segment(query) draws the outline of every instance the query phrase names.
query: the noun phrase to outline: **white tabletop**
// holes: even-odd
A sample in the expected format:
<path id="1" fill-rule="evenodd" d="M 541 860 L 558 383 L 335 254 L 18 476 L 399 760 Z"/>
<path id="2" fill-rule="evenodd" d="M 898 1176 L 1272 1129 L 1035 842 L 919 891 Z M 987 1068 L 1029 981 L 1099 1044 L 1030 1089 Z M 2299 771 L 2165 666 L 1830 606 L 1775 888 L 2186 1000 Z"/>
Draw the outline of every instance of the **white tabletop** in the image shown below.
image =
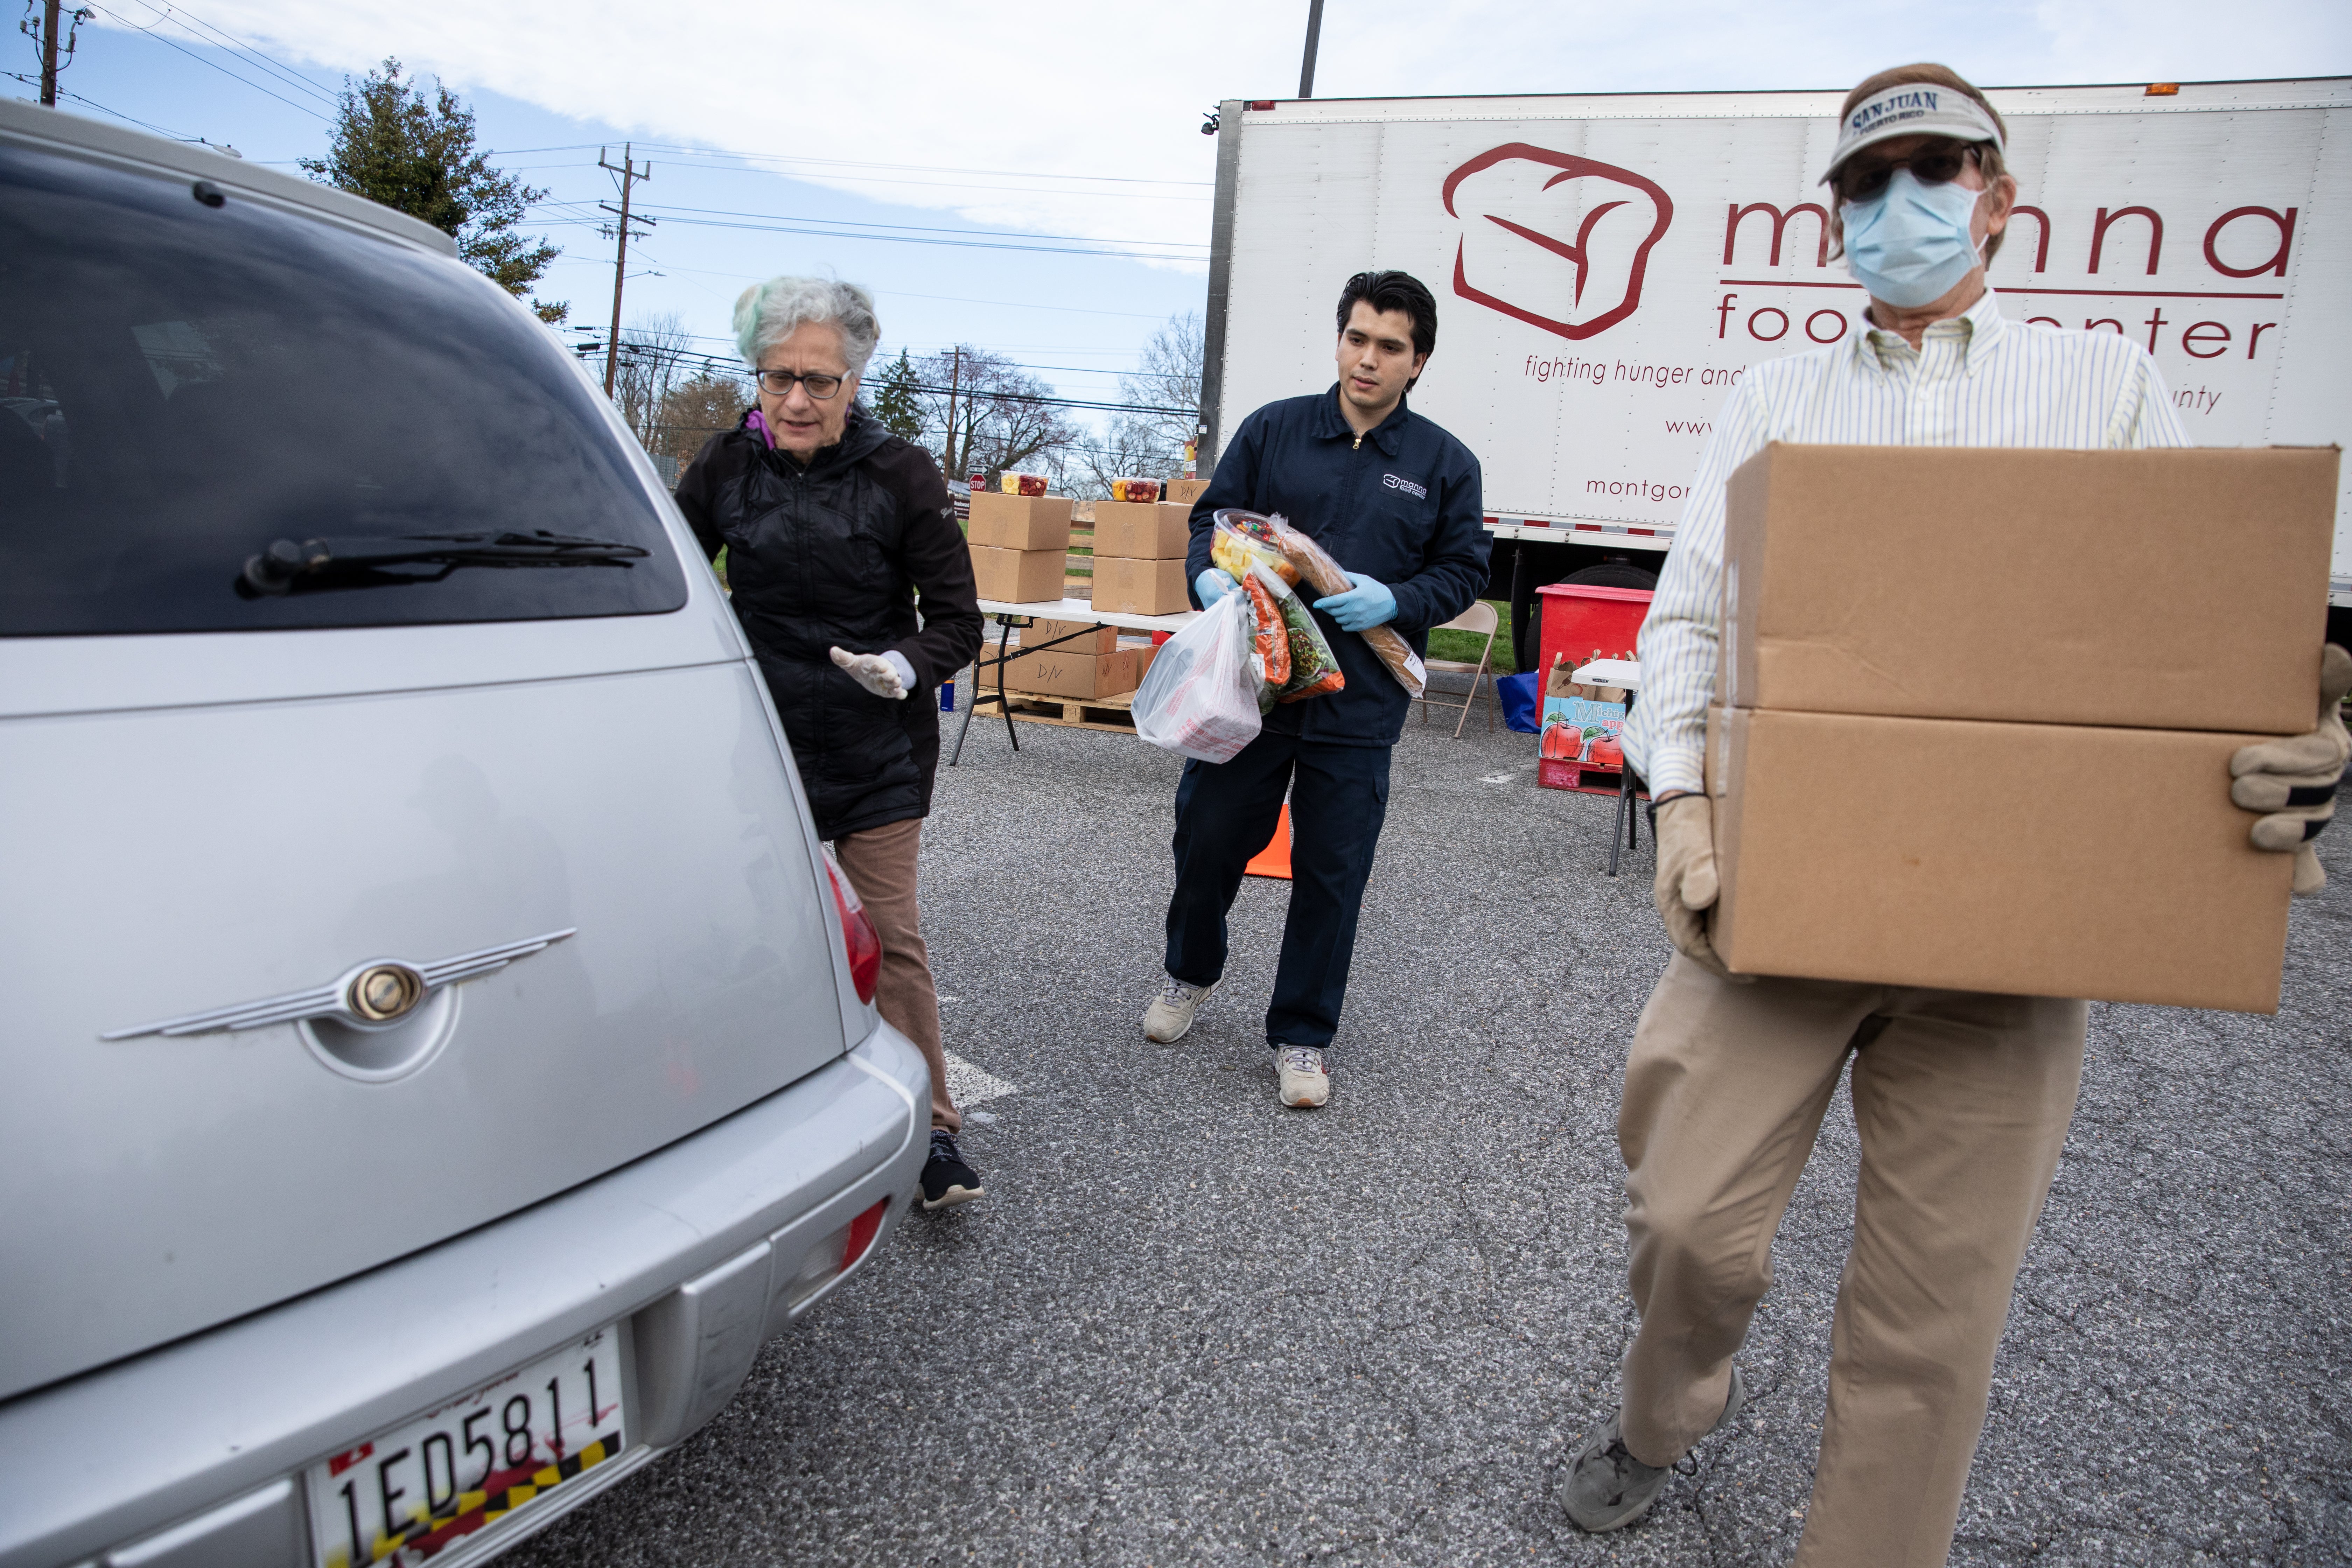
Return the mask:
<path id="1" fill-rule="evenodd" d="M 978 607 L 987 615 L 1009 616 L 1108 626 L 1139 631 L 1174 632 L 1192 621 L 1201 612 L 1188 610 L 1160 616 L 1098 611 L 1089 600 L 1065 598 L 1056 602 L 1011 603 L 981 599 Z"/>
<path id="2" fill-rule="evenodd" d="M 1638 661 L 1617 659 L 1600 659 L 1589 663 L 1571 673 L 1570 679 L 1579 684 L 1632 689 L 1638 689 L 1641 684 L 1641 670 Z"/>

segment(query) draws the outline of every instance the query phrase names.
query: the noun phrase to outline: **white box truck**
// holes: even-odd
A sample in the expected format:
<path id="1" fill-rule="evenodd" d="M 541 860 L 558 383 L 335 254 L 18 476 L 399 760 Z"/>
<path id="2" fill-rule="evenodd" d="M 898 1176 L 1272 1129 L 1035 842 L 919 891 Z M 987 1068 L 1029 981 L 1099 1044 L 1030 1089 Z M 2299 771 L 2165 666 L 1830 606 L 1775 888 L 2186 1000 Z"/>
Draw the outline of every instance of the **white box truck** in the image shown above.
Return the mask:
<path id="1" fill-rule="evenodd" d="M 1364 268 L 1400 268 L 1426 281 L 1440 300 L 1439 350 L 1413 395 L 1416 407 L 1465 440 L 1482 459 L 1498 595 L 1507 584 L 1524 631 L 1535 586 L 1570 576 L 1636 586 L 1662 562 L 1717 408 L 1748 365 L 1843 336 L 1864 300 L 1827 243 L 1826 167 L 1840 91 L 1227 101 L 1222 104 L 1204 363 L 1202 472 L 1239 418 L 1261 404 L 1331 384 L 1332 309 L 1345 277 Z M 2151 347 L 2190 437 L 2201 445 L 2352 445 L 2352 77 L 2318 79 L 1988 89 L 2006 121 L 2021 204 L 1990 277 L 2011 317 L 2123 333 Z M 2331 578 L 2331 635 L 2352 637 L 2352 468 L 2346 469 Z"/>

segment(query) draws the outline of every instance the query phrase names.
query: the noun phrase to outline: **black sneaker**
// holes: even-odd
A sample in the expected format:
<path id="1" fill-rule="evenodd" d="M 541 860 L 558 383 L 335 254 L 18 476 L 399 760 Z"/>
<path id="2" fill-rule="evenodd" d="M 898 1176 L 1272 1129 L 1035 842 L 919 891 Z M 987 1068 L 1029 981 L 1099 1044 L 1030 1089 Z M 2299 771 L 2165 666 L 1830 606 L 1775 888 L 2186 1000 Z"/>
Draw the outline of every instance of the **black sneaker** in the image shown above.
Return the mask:
<path id="1" fill-rule="evenodd" d="M 927 1212 L 968 1202 L 983 1196 L 984 1190 L 976 1173 L 963 1159 L 952 1134 L 943 1128 L 932 1130 L 929 1155 L 921 1175 L 922 1206 Z"/>

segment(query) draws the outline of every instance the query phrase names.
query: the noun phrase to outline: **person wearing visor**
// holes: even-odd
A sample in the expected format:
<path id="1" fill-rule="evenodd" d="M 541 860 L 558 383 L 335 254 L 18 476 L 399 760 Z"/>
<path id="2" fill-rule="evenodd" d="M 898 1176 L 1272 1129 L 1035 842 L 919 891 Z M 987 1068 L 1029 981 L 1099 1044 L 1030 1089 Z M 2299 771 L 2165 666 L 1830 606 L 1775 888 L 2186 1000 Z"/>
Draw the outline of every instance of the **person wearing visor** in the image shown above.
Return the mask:
<path id="1" fill-rule="evenodd" d="M 758 385 L 758 401 L 735 428 L 714 435 L 680 476 L 674 497 L 709 556 L 726 551 L 732 603 L 786 733 L 816 828 L 864 903 L 883 948 L 875 1003 L 881 1016 L 919 1047 L 930 1068 L 932 1134 L 920 1187 L 927 1211 L 982 1197 L 982 1183 L 957 1146 L 962 1119 L 950 1091 L 935 984 L 919 926 L 917 864 L 940 752 L 939 709 L 929 695 L 978 653 L 983 631 L 970 557 L 936 459 L 883 427 L 858 402 L 859 379 L 880 338 L 873 300 L 865 289 L 835 279 L 783 276 L 747 289 L 734 307 L 738 346 Z"/>
<path id="2" fill-rule="evenodd" d="M 2000 114 L 1948 67 L 1915 64 L 1872 77 L 1847 97 L 1826 181 L 1835 195 L 1832 233 L 1870 299 L 1865 319 L 1840 342 L 1752 367 L 1722 406 L 1638 644 L 1645 687 L 1623 741 L 1656 799 L 1657 904 L 1675 950 L 1643 1012 L 1626 1066 L 1618 1133 L 1627 1170 L 1628 1274 L 1641 1324 L 1623 1359 L 1620 1406 L 1577 1454 L 1562 1492 L 1567 1513 L 1589 1531 L 1630 1525 L 1651 1507 L 1678 1459 L 1739 1415 L 1748 1389 L 1735 1358 L 1769 1279 L 1769 1245 L 1846 1067 L 1861 1148 L 1853 1240 L 1837 1298 L 1819 1461 L 1796 1563 L 1804 1568 L 1943 1563 L 1987 1408 L 1992 1363 L 2020 1263 L 2053 1178 L 2078 1091 L 2088 1020 L 2084 1002 L 1730 974 L 1709 943 L 1709 912 L 1717 892 L 1711 805 L 1702 783 L 1706 708 L 1717 686 L 1726 478 L 1769 442 L 2084 448 L 2189 446 L 2150 355 L 2118 334 L 2053 329 L 2005 319 L 1985 277 L 2016 199 Z M 2298 891 L 2325 880 L 2307 842 L 2325 822 L 2352 742 L 2335 715 L 2352 661 L 2333 647 L 2319 659 L 2318 726 L 2308 735 L 2247 747 L 2234 759 L 2232 800 L 2253 812 L 2256 847 L 2297 854 Z"/>

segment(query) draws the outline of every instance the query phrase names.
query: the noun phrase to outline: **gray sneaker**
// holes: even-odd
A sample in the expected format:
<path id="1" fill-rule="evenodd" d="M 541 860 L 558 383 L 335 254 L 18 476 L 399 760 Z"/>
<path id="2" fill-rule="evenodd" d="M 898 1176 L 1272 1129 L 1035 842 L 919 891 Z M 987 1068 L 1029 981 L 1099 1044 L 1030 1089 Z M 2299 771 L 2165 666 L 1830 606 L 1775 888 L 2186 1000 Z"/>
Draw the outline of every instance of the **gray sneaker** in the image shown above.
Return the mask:
<path id="1" fill-rule="evenodd" d="M 1654 1468 L 1633 1458 L 1622 1440 L 1619 1412 L 1612 1413 L 1576 1458 L 1567 1481 L 1563 1505 L 1571 1521 L 1586 1531 L 1597 1533 L 1634 1523 L 1651 1509 L 1673 1468 Z M 1744 1380 L 1735 1364 L 1725 1409 L 1707 1435 L 1725 1429 L 1736 1417 L 1745 1404 Z"/>
<path id="2" fill-rule="evenodd" d="M 1322 1048 L 1286 1046 L 1276 1046 L 1279 1100 L 1286 1108 L 1315 1109 L 1327 1103 L 1330 1091 L 1330 1080 Z"/>
<path id="3" fill-rule="evenodd" d="M 1198 1007 L 1214 992 L 1216 982 L 1196 987 L 1168 975 L 1159 994 L 1150 1003 L 1142 1020 L 1147 1039 L 1159 1043 L 1171 1043 L 1181 1038 L 1192 1027 Z"/>

